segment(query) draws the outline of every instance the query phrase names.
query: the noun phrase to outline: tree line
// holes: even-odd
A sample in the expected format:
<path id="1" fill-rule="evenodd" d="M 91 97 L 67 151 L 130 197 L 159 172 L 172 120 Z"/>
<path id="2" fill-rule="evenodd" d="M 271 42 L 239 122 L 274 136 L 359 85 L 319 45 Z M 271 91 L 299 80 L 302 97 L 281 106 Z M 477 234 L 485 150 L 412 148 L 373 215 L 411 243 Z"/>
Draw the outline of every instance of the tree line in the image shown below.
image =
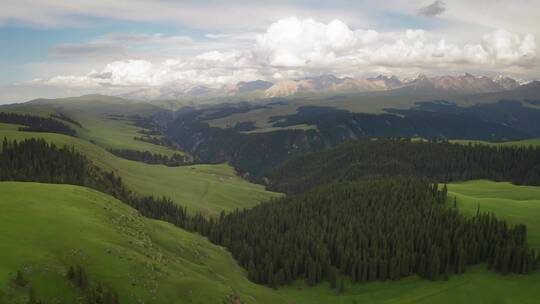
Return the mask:
<path id="1" fill-rule="evenodd" d="M 489 179 L 497 181 L 510 181 L 515 184 L 534 185 L 540 185 L 540 148 L 532 147 L 511 147 L 480 145 L 468 145 L 454 144 L 443 141 L 412 141 L 408 139 L 383 139 L 371 140 L 350 141 L 328 150 L 309 154 L 290 159 L 268 174 L 269 188 L 276 191 L 288 193 L 299 193 L 316 186 L 338 180 L 346 181 L 385 176 L 410 176 L 425 177 L 436 182 L 444 182 L 461 181 L 475 179 Z"/>
<path id="2" fill-rule="evenodd" d="M 54 113 L 50 115 L 53 119 L 54 118 L 66 121 L 67 122 L 69 122 L 81 128 L 82 128 L 82 125 L 77 121 L 73 119 L 69 116 L 63 113 Z"/>
<path id="3" fill-rule="evenodd" d="M 25 127 L 18 128 L 21 131 L 42 132 L 46 132 L 57 133 L 71 136 L 75 136 L 76 132 L 75 130 L 63 123 L 57 120 L 52 118 L 35 116 L 31 115 L 21 114 L 6 112 L 0 112 L 0 122 L 4 123 L 13 124 L 24 125 Z"/>
<path id="4" fill-rule="evenodd" d="M 178 153 L 174 153 L 170 156 L 154 153 L 147 151 L 141 151 L 129 149 L 108 149 L 109 152 L 119 157 L 124 158 L 130 160 L 137 161 L 149 164 L 160 164 L 171 167 L 184 165 L 192 163 L 189 157 Z"/>
<path id="5" fill-rule="evenodd" d="M 120 304 L 119 297 L 116 291 L 111 288 L 106 286 L 100 282 L 94 283 L 90 281 L 84 268 L 79 265 L 74 266 L 70 266 L 66 274 L 66 278 L 76 287 L 81 291 L 84 297 L 86 304 Z"/>
<path id="6" fill-rule="evenodd" d="M 21 141 L 3 139 L 0 154 L 0 181 L 28 181 L 44 183 L 55 183 L 79 185 L 91 188 L 111 195 L 138 210 L 141 214 L 150 218 L 165 220 L 181 227 L 191 227 L 186 209 L 177 205 L 167 198 L 158 198 L 151 196 L 144 196 L 131 191 L 123 182 L 121 177 L 111 171 L 105 171 L 96 166 L 83 155 L 72 147 L 63 146 L 59 147 L 42 139 L 28 139 Z M 200 217 L 193 217 L 195 221 L 200 221 Z"/>

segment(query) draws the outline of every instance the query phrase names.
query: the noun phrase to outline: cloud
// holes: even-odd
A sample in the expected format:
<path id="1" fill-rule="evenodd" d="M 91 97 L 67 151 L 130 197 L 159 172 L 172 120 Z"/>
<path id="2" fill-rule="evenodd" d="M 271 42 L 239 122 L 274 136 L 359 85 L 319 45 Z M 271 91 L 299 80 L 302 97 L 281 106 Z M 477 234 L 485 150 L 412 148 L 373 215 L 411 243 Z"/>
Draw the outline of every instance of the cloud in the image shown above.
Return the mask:
<path id="1" fill-rule="evenodd" d="M 189 44 L 193 42 L 192 38 L 188 36 L 167 36 L 163 34 L 159 33 L 150 33 L 152 34 L 144 33 L 111 33 L 102 38 L 106 40 L 117 42 L 129 43 L 136 44 Z"/>
<path id="2" fill-rule="evenodd" d="M 101 61 L 106 60 L 110 61 L 113 60 L 127 59 L 131 56 L 138 56 L 145 51 L 158 49 L 162 52 L 168 49 L 178 49 L 187 47 L 193 44 L 193 39 L 188 36 L 169 36 L 159 33 L 111 33 L 83 43 L 63 43 L 53 46 L 49 51 L 50 58 L 55 59 L 77 59 L 86 61 L 93 60 Z"/>
<path id="3" fill-rule="evenodd" d="M 377 32 L 372 30 L 364 31 L 353 31 L 345 24 L 337 19 L 332 21 L 327 24 L 316 21 L 312 19 L 305 19 L 301 20 L 295 17 L 290 17 L 276 22 L 271 25 L 264 34 L 257 35 L 256 39 L 258 52 L 269 64 L 274 66 L 295 67 L 304 66 L 307 64 L 322 64 L 334 60 L 338 57 L 358 47 L 369 43 L 377 39 Z"/>
<path id="4" fill-rule="evenodd" d="M 352 29 L 342 21 L 336 19 L 327 23 L 314 20 L 290 17 L 273 22 L 265 31 L 255 35 L 253 44 L 239 44 L 243 49 L 234 49 L 205 51 L 192 56 L 182 56 L 156 60 L 144 59 L 128 59 L 116 60 L 107 64 L 101 69 L 82 75 L 65 75 L 33 80 L 32 85 L 55 86 L 117 90 L 125 88 L 162 87 L 186 87 L 197 85 L 216 87 L 247 80 L 293 78 L 317 75 L 323 73 L 358 77 L 371 73 L 409 73 L 421 71 L 463 71 L 494 70 L 524 71 L 537 69 L 539 61 L 535 39 L 532 34 L 519 35 L 502 29 L 490 32 L 477 38 L 477 42 L 461 43 L 452 42 L 427 31 L 414 29 L 395 32 L 381 32 L 371 29 Z M 144 41 L 160 41 L 170 39 L 161 35 L 109 34 L 106 39 L 138 44 Z M 71 53 L 81 53 L 80 48 L 71 46 Z M 192 41 L 196 47 L 198 41 Z"/>
<path id="5" fill-rule="evenodd" d="M 156 22 L 162 24 L 184 25 L 190 28 L 220 30 L 228 29 L 247 30 L 263 28 L 268 22 L 290 15 L 310 16 L 326 19 L 336 16 L 353 21 L 359 18 L 362 11 L 356 11 L 353 15 L 349 9 L 344 9 L 339 5 L 314 5 L 290 1 L 238 0 L 233 1 L 217 0 L 183 1 L 156 0 L 152 1 L 143 0 L 121 1 L 98 0 L 86 1 L 80 1 L 74 4 L 72 0 L 2 0 L 2 10 L 0 10 L 0 24 L 12 22 L 51 27 L 70 26 L 86 26 L 93 25 L 96 20 L 109 20 L 143 22 L 149 23 Z M 347 0 L 339 0 L 348 5 Z"/>
<path id="6" fill-rule="evenodd" d="M 530 34 L 526 34 L 523 38 L 513 33 L 503 30 L 498 30 L 494 32 L 483 36 L 483 41 L 482 46 L 494 61 L 507 64 L 526 64 L 536 58 L 536 45 L 534 36 Z"/>
<path id="7" fill-rule="evenodd" d="M 219 39 L 228 38 L 232 36 L 231 34 L 219 34 L 207 33 L 209 34 L 205 34 L 205 37 L 209 39 Z"/>
<path id="8" fill-rule="evenodd" d="M 446 5 L 445 1 L 441 0 L 436 0 L 436 1 L 429 5 L 423 7 L 418 10 L 419 14 L 428 17 L 433 17 L 438 16 L 442 14 L 446 11 Z"/>
<path id="9" fill-rule="evenodd" d="M 92 42 L 90 43 L 67 43 L 59 44 L 55 46 L 51 49 L 49 53 L 52 58 L 62 59 L 74 57 L 79 58 L 88 58 L 99 59 L 106 58 L 110 59 L 112 58 L 121 56 L 126 53 L 126 47 L 108 43 Z"/>
<path id="10" fill-rule="evenodd" d="M 330 69 L 346 69 L 371 68 L 375 66 L 392 67 L 440 67 L 469 64 L 476 65 L 490 65 L 495 68 L 500 65 L 523 65 L 537 58 L 534 36 L 527 34 L 522 37 L 504 30 L 500 30 L 484 35 L 480 42 L 461 45 L 449 43 L 445 39 L 433 38 L 424 30 L 408 30 L 401 32 L 378 32 L 374 30 L 352 30 L 341 21 L 335 20 L 326 24 L 309 19 L 302 20 L 293 17 L 277 21 L 270 26 L 265 33 L 257 36 L 255 54 L 265 64 L 276 67 L 295 68 L 326 67 Z"/>

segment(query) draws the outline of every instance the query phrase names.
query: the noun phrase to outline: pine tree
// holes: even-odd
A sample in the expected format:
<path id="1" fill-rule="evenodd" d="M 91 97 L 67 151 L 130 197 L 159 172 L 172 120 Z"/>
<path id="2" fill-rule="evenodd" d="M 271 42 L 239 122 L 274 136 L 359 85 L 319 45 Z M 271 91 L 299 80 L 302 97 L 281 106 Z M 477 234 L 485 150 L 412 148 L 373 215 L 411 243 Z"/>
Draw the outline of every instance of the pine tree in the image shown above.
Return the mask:
<path id="1" fill-rule="evenodd" d="M 30 287 L 28 293 L 28 304 L 39 304 L 39 302 L 36 297 L 35 292 L 33 288 L 34 287 Z"/>
<path id="2" fill-rule="evenodd" d="M 75 270 L 73 266 L 70 266 L 67 272 L 66 276 L 68 280 L 73 282 L 75 279 Z"/>
<path id="3" fill-rule="evenodd" d="M 339 287 L 339 293 L 344 293 L 345 291 L 345 281 L 343 278 L 340 280 Z"/>
<path id="4" fill-rule="evenodd" d="M 15 281 L 14 279 L 15 284 L 19 287 L 25 287 L 28 283 L 24 277 L 21 271 L 19 269 L 16 274 Z"/>

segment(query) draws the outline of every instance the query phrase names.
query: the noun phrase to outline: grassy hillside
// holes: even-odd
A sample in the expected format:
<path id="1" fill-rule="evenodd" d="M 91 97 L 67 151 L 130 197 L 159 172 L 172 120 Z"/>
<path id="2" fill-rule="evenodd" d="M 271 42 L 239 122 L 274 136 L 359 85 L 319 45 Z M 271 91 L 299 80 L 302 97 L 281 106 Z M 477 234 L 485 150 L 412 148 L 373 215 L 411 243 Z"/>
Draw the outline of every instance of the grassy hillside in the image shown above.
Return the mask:
<path id="1" fill-rule="evenodd" d="M 64 113 L 81 124 L 82 128 L 70 123 L 62 121 L 75 129 L 80 137 L 93 142 L 105 148 L 120 149 L 129 149 L 150 152 L 169 156 L 173 154 L 182 152 L 162 146 L 134 139 L 135 136 L 140 137 L 140 127 L 134 126 L 131 120 L 127 116 L 136 115 L 146 116 L 154 114 L 163 109 L 148 103 L 142 102 L 136 102 L 114 97 L 98 95 L 85 95 L 87 96 L 55 99 L 40 99 L 27 103 L 7 106 L 0 108 L 0 111 L 7 111 L 25 114 L 37 115 L 47 117 L 55 113 Z M 121 118 L 117 115 L 126 116 L 126 118 Z"/>
<path id="2" fill-rule="evenodd" d="M 147 303 L 221 303 L 227 295 L 236 292 L 245 303 L 276 303 L 285 301 L 268 289 L 251 283 L 245 277 L 244 272 L 225 250 L 210 243 L 200 236 L 186 232 L 166 223 L 143 218 L 135 211 L 112 197 L 90 189 L 76 186 L 10 182 L 0 182 L 0 230 L 10 232 L 0 234 L 0 294 L 7 303 L 25 303 L 26 292 L 10 283 L 15 273 L 21 271 L 24 277 L 36 291 L 37 296 L 50 304 L 58 300 L 62 303 L 74 303 L 79 291 L 64 278 L 68 266 L 79 264 L 87 270 L 91 282 L 100 281 L 116 290 L 120 295 L 121 303 L 136 303 L 139 299 Z"/>
<path id="3" fill-rule="evenodd" d="M 506 219 L 510 223 L 523 223 L 527 225 L 528 231 L 528 240 L 530 245 L 540 249 L 540 187 L 524 186 L 518 186 L 503 182 L 496 182 L 480 180 L 458 183 L 448 184 L 450 201 L 454 195 L 457 199 L 459 210 L 466 214 L 474 214 L 479 204 L 481 211 L 494 213 L 499 217 Z"/>
<path id="4" fill-rule="evenodd" d="M 526 140 L 515 141 L 497 142 L 493 142 L 474 140 L 451 140 L 451 142 L 462 144 L 470 144 L 468 143 L 475 144 L 497 145 L 504 146 L 540 146 L 540 139 L 528 139 Z"/>
<path id="5" fill-rule="evenodd" d="M 129 188 L 142 194 L 171 197 L 175 202 L 187 207 L 192 211 L 198 211 L 215 215 L 221 211 L 254 206 L 260 202 L 277 194 L 265 191 L 263 186 L 250 183 L 237 176 L 233 168 L 227 164 L 211 165 L 199 165 L 175 167 L 169 167 L 161 165 L 151 165 L 119 158 L 100 147 L 84 140 L 59 134 L 47 133 L 22 132 L 13 130 L 12 126 L 0 126 L 0 138 L 5 137 L 20 140 L 33 137 L 42 138 L 58 145 L 67 145 L 71 146 L 87 155 L 95 164 L 107 170 L 114 170 L 121 176 Z"/>

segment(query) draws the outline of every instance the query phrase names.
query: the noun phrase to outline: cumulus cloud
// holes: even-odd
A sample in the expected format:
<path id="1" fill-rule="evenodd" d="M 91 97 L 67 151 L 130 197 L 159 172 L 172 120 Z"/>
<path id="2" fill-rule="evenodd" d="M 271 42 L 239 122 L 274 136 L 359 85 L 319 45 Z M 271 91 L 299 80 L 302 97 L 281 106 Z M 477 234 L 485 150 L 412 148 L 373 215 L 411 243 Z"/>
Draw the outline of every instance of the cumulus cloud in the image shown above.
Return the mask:
<path id="1" fill-rule="evenodd" d="M 157 64 L 144 60 L 120 60 L 109 63 L 100 71 L 94 71 L 82 76 L 57 76 L 46 79 L 36 79 L 31 83 L 40 85 L 55 86 L 63 84 L 70 87 L 151 87 L 166 86 L 187 87 L 196 84 L 211 86 L 219 86 L 244 80 L 245 81 L 254 79 L 265 78 L 257 67 L 251 66 L 251 61 L 247 55 L 234 52 L 224 53 L 216 51 L 205 53 L 188 60 L 169 59 Z"/>
<path id="2" fill-rule="evenodd" d="M 327 24 L 310 19 L 301 20 L 295 17 L 280 20 L 272 24 L 264 34 L 257 35 L 256 39 L 257 43 L 257 50 L 270 65 L 290 67 L 303 66 L 307 64 L 322 64 L 334 60 L 338 57 L 362 45 L 368 44 L 377 38 L 377 32 L 371 30 L 365 31 L 353 31 L 345 24 L 339 20 L 333 20 Z"/>
<path id="3" fill-rule="evenodd" d="M 507 31 L 505 30 L 498 30 L 492 33 L 484 35 L 482 45 L 487 53 L 490 55 L 493 61 L 508 64 L 525 64 L 536 58 L 536 44 L 534 36 L 530 34 L 527 34 L 523 37 Z"/>
<path id="4" fill-rule="evenodd" d="M 419 9 L 419 14 L 425 16 L 430 17 L 434 17 L 443 14 L 446 10 L 446 3 L 442 0 L 436 0 L 436 1 L 431 4 L 430 4 Z"/>
<path id="5" fill-rule="evenodd" d="M 219 86 L 247 80 L 293 78 L 323 73 L 331 73 L 339 75 L 359 76 L 363 73 L 384 71 L 390 73 L 398 71 L 424 69 L 453 70 L 521 68 L 526 69 L 538 65 L 538 56 L 534 36 L 530 34 L 520 35 L 504 30 L 498 30 L 479 37 L 476 43 L 459 44 L 450 42 L 423 30 L 407 30 L 399 32 L 381 32 L 371 29 L 354 30 L 338 19 L 326 23 L 314 20 L 291 17 L 275 21 L 263 32 L 256 35 L 252 46 L 242 50 L 210 51 L 192 56 L 153 61 L 147 60 L 117 60 L 106 65 L 103 69 L 80 76 L 59 76 L 46 79 L 37 79 L 33 83 L 44 85 L 64 85 L 74 87 L 149 87 L 170 86 L 183 87 L 195 85 Z M 164 36 L 114 35 L 107 38 L 133 42 L 164 39 Z"/>
<path id="6" fill-rule="evenodd" d="M 352 30 L 341 21 L 335 20 L 326 24 L 309 19 L 301 20 L 291 17 L 272 24 L 265 33 L 257 36 L 257 44 L 254 52 L 267 64 L 278 67 L 297 68 L 319 66 L 337 67 L 341 64 L 352 69 L 360 67 L 387 66 L 413 67 L 434 65 L 439 66 L 447 66 L 455 64 L 491 64 L 494 68 L 499 64 L 510 65 L 514 64 L 519 65 L 537 58 L 534 36 L 530 34 L 522 36 L 502 30 L 487 34 L 478 43 L 459 45 L 450 43 L 440 38 L 431 38 L 425 30 L 407 30 L 403 32 L 378 32 L 374 30 Z"/>

